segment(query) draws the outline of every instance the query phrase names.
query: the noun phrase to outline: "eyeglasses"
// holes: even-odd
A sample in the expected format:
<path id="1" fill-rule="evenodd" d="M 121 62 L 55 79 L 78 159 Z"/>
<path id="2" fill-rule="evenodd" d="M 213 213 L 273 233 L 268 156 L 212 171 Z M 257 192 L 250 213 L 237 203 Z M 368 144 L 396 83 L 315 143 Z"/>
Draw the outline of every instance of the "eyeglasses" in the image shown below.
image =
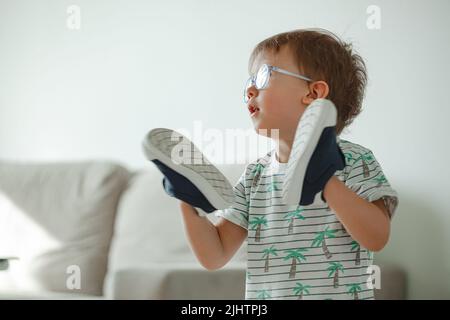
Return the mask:
<path id="1" fill-rule="evenodd" d="M 249 78 L 246 83 L 244 93 L 244 101 L 246 104 L 249 100 L 247 93 L 248 89 L 252 86 L 255 86 L 257 90 L 262 90 L 267 88 L 273 70 L 274 71 L 283 74 L 295 77 L 309 82 L 313 81 L 313 80 L 305 76 L 293 73 L 288 71 L 271 65 L 263 64 L 259 69 L 257 73 Z"/>

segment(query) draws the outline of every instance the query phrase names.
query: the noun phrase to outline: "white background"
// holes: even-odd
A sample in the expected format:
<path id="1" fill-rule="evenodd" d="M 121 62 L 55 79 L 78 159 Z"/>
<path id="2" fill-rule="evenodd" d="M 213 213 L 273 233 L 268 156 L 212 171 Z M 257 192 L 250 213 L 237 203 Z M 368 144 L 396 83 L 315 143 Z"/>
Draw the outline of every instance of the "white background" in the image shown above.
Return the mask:
<path id="1" fill-rule="evenodd" d="M 445 0 L 421 1 L 276 1 L 100 1 L 0 0 L 0 157 L 4 159 L 50 161 L 92 159 L 116 160 L 133 170 L 146 165 L 140 146 L 144 134 L 153 127 L 184 128 L 191 130 L 195 121 L 200 120 L 204 129 L 248 129 L 251 125 L 242 97 L 243 84 L 247 78 L 247 61 L 252 48 L 261 40 L 276 33 L 304 27 L 321 27 L 332 31 L 353 44 L 366 61 L 370 78 L 363 112 L 341 137 L 372 149 L 390 182 L 400 195 L 400 205 L 393 223 L 391 242 L 377 258 L 398 264 L 407 270 L 409 278 L 408 298 L 450 298 L 450 230 L 448 124 L 450 117 L 449 104 L 446 98 L 449 90 L 450 22 L 450 2 Z M 68 5 L 77 4 L 81 10 L 81 30 L 69 30 L 66 25 Z M 379 5 L 381 12 L 381 30 L 369 30 L 366 25 L 368 5 Z"/>

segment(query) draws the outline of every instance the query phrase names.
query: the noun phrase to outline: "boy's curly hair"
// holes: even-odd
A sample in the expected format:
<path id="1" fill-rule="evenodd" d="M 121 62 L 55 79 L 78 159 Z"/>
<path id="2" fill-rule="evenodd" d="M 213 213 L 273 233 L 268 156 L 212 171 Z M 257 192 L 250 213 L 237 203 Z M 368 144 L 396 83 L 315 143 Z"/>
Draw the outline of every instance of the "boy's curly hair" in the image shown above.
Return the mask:
<path id="1" fill-rule="evenodd" d="M 273 50 L 277 53 L 283 45 L 288 45 L 296 59 L 300 70 L 304 75 L 316 81 L 321 80 L 327 82 L 329 89 L 329 95 L 326 97 L 334 103 L 338 111 L 338 116 L 336 128 L 337 134 L 340 134 L 344 128 L 351 124 L 354 119 L 361 111 L 367 80 L 367 73 L 366 66 L 361 56 L 354 52 L 352 45 L 341 40 L 333 33 L 324 29 L 300 29 L 278 34 L 262 41 L 254 49 L 249 60 L 249 69 L 251 68 L 255 59 L 260 52 L 267 50 Z"/>

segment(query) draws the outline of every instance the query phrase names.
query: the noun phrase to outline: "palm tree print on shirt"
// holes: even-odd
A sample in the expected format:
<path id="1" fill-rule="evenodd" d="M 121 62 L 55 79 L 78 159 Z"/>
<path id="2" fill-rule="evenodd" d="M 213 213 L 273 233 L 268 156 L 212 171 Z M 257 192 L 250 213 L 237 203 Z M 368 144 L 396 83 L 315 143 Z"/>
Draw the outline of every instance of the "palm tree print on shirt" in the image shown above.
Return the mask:
<path id="1" fill-rule="evenodd" d="M 304 295 L 305 294 L 309 294 L 309 290 L 308 289 L 312 287 L 309 285 L 303 285 L 302 283 L 298 282 L 296 283 L 296 287 L 293 288 L 294 295 L 297 295 L 299 300 L 302 300 Z"/>
<path id="2" fill-rule="evenodd" d="M 297 260 L 300 264 L 301 260 L 306 261 L 306 257 L 301 253 L 307 251 L 307 249 L 305 248 L 299 248 L 297 249 L 289 249 L 284 251 L 288 254 L 282 259 L 287 260 L 292 259 L 291 267 L 290 270 L 289 274 L 289 278 L 294 278 L 296 274 L 296 272 Z"/>
<path id="3" fill-rule="evenodd" d="M 267 190 L 267 192 L 277 191 L 281 191 L 281 190 L 278 186 L 278 184 L 281 182 L 272 181 L 268 187 Z"/>
<path id="4" fill-rule="evenodd" d="M 269 247 L 271 248 L 267 248 L 262 251 L 263 253 L 262 257 L 265 258 L 265 263 L 264 272 L 268 272 L 269 270 L 269 265 L 270 255 L 272 255 L 277 256 L 277 252 L 276 254 L 277 249 L 273 246 Z"/>
<path id="5" fill-rule="evenodd" d="M 360 292 L 362 290 L 359 284 L 348 284 L 350 285 L 346 285 L 348 289 L 347 292 L 349 295 L 353 295 L 355 301 L 359 299 L 358 292 Z"/>
<path id="6" fill-rule="evenodd" d="M 271 295 L 267 290 L 263 289 L 262 290 L 258 290 L 257 293 L 257 299 L 267 299 L 271 298 Z"/>
<path id="7" fill-rule="evenodd" d="M 251 173 L 254 175 L 253 178 L 252 187 L 255 187 L 259 181 L 262 173 L 264 171 L 264 167 L 262 164 L 258 163 L 257 163 L 253 169 Z"/>
<path id="8" fill-rule="evenodd" d="M 383 183 L 387 182 L 387 180 L 384 175 L 379 176 L 381 177 L 377 177 L 373 179 L 376 183 L 377 181 L 377 187 L 381 186 Z"/>
<path id="9" fill-rule="evenodd" d="M 249 222 L 251 226 L 251 229 L 254 230 L 256 229 L 255 238 L 255 242 L 260 242 L 261 232 L 262 225 L 267 226 L 267 220 L 264 216 L 261 216 L 253 218 L 250 222 Z"/>
<path id="10" fill-rule="evenodd" d="M 351 162 L 355 160 L 353 157 L 353 155 L 351 153 L 347 152 L 348 153 L 344 153 L 345 158 L 346 162 L 350 164 Z"/>
<path id="11" fill-rule="evenodd" d="M 359 160 L 361 159 L 362 161 L 363 171 L 363 175 L 365 178 L 369 177 L 370 174 L 369 169 L 367 162 L 372 161 L 374 158 L 371 152 L 366 153 L 355 159 L 351 153 L 348 152 L 344 153 L 344 155 L 346 160 L 347 161 L 345 162 L 350 164 L 351 162 L 355 163 Z"/>
<path id="12" fill-rule="evenodd" d="M 289 220 L 288 233 L 289 234 L 293 233 L 294 221 L 297 218 L 303 220 L 305 220 L 305 217 L 300 213 L 304 211 L 304 210 L 299 207 L 295 210 L 286 214 L 284 217 L 285 220 Z"/>
<path id="13" fill-rule="evenodd" d="M 326 238 L 333 238 L 337 237 L 333 234 L 339 230 L 328 230 L 329 228 L 328 226 L 324 231 L 318 232 L 317 231 L 316 236 L 312 243 L 312 247 L 317 247 L 322 246 L 322 249 L 327 259 L 331 259 L 332 255 L 329 251 L 328 247 L 326 243 Z"/>
<path id="14" fill-rule="evenodd" d="M 339 271 L 345 272 L 342 264 L 337 262 L 331 262 L 328 268 L 327 267 L 327 271 L 330 271 L 329 276 L 328 274 L 329 279 L 332 275 L 333 277 L 333 287 L 336 288 L 339 286 Z"/>
<path id="15" fill-rule="evenodd" d="M 371 153 L 370 152 L 365 154 L 364 154 L 360 157 L 362 161 L 363 169 L 363 174 L 365 178 L 369 177 L 370 174 L 369 169 L 367 162 L 373 160 L 373 157 Z"/>
<path id="16" fill-rule="evenodd" d="M 358 242 L 354 241 L 351 242 L 352 248 L 351 246 L 351 251 L 356 251 L 355 260 L 355 265 L 360 265 L 360 246 Z"/>

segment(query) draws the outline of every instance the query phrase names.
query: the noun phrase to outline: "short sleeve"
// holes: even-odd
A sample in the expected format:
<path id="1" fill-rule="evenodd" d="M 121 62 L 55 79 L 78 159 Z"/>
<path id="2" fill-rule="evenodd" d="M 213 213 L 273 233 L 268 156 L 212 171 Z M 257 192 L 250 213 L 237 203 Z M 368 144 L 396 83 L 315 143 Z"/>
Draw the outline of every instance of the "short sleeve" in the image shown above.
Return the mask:
<path id="1" fill-rule="evenodd" d="M 248 230 L 248 208 L 249 198 L 246 194 L 246 175 L 248 167 L 241 176 L 235 186 L 233 187 L 235 199 L 233 206 L 227 209 L 215 211 L 215 216 L 220 216 L 227 220 L 244 228 Z"/>
<path id="2" fill-rule="evenodd" d="M 372 202 L 379 199 L 383 199 L 385 205 L 391 218 L 393 217 L 398 205 L 398 194 L 391 186 L 380 165 L 371 151 L 365 148 L 361 148 L 360 150 L 345 150 L 344 153 L 346 160 L 346 165 L 350 167 L 345 180 L 345 185 L 355 192 L 361 197 L 367 201 Z"/>

